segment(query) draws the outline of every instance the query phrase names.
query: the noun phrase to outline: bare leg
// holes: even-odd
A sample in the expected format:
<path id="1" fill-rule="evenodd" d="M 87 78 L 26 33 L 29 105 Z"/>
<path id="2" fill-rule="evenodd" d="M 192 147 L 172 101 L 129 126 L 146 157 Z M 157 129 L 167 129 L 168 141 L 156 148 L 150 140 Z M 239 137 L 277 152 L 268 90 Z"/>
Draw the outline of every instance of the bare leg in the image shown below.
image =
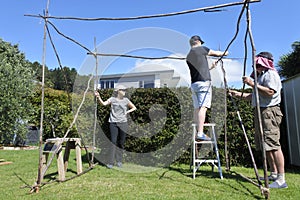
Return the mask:
<path id="1" fill-rule="evenodd" d="M 279 174 L 281 174 L 285 173 L 284 168 L 284 157 L 281 149 L 278 150 L 274 151 L 272 151 L 272 152 L 275 162 L 277 169 Z"/>
<path id="2" fill-rule="evenodd" d="M 284 166 L 284 157 L 281 149 L 279 149 L 277 150 L 271 151 L 272 154 L 278 171 L 278 175 L 277 180 L 273 183 L 268 186 L 271 188 L 286 188 L 288 187 L 285 181 Z"/>
<path id="3" fill-rule="evenodd" d="M 202 107 L 198 109 L 195 109 L 195 118 L 198 129 L 198 133 L 203 133 L 203 128 L 206 116 L 207 107 L 206 109 L 206 107 Z"/>
<path id="4" fill-rule="evenodd" d="M 266 154 L 267 160 L 270 168 L 270 172 L 274 172 L 278 173 L 278 172 L 274 158 L 273 153 L 273 151 L 267 151 Z"/>

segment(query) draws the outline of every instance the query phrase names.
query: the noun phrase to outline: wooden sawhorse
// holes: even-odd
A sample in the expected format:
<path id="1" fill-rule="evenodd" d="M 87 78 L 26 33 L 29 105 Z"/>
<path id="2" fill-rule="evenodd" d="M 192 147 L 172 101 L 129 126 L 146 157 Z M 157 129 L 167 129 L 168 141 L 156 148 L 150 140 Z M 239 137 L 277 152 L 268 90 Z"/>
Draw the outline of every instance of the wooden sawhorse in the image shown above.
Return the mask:
<path id="1" fill-rule="evenodd" d="M 67 170 L 68 166 L 68 162 L 71 149 L 75 149 L 76 153 L 76 157 L 77 173 L 78 174 L 82 173 L 82 168 L 81 147 L 81 139 L 79 138 L 51 138 L 46 140 L 43 151 L 43 169 L 46 167 L 49 154 L 50 153 L 55 153 L 56 151 L 58 172 L 59 177 L 58 180 L 63 181 L 65 180 L 65 174 Z M 65 151 L 63 155 L 63 150 L 62 145 L 65 144 Z"/>

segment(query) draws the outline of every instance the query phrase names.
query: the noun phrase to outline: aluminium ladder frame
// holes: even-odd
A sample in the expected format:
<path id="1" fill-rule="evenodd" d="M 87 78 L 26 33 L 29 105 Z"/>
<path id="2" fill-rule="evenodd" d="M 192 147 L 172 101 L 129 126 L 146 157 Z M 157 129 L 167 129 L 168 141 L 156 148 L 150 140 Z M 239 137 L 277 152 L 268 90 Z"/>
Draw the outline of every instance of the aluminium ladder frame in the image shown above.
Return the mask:
<path id="1" fill-rule="evenodd" d="M 193 128 L 192 141 L 192 149 L 191 147 L 192 155 L 192 165 L 193 175 L 193 179 L 195 179 L 197 170 L 198 170 L 203 163 L 206 163 L 211 164 L 213 172 L 214 167 L 217 167 L 220 175 L 220 178 L 223 179 L 222 171 L 219 157 L 219 153 L 218 150 L 216 137 L 215 132 L 215 124 L 213 123 L 206 123 L 205 122 L 204 127 L 210 127 L 211 134 L 212 136 L 212 140 L 210 141 L 196 141 L 196 132 L 197 134 L 196 124 L 192 124 Z M 199 159 L 197 155 L 196 156 L 197 146 L 200 144 L 210 144 L 215 151 L 216 157 L 216 159 Z M 217 166 L 216 166 L 216 162 L 219 165 Z"/>

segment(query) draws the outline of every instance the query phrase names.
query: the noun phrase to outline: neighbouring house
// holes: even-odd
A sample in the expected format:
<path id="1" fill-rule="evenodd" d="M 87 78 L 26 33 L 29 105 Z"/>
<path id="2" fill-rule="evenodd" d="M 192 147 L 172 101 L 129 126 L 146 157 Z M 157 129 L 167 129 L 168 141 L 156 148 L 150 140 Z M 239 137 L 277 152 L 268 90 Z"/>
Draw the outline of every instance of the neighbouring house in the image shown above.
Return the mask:
<path id="1" fill-rule="evenodd" d="M 171 70 L 154 71 L 142 72 L 135 72 L 118 74 L 104 75 L 101 76 L 99 82 L 98 88 L 105 89 L 110 88 L 114 88 L 117 84 L 121 84 L 127 87 L 128 88 L 153 88 L 172 87 L 176 87 L 180 86 L 179 82 L 180 80 L 180 76 L 171 69 Z"/>

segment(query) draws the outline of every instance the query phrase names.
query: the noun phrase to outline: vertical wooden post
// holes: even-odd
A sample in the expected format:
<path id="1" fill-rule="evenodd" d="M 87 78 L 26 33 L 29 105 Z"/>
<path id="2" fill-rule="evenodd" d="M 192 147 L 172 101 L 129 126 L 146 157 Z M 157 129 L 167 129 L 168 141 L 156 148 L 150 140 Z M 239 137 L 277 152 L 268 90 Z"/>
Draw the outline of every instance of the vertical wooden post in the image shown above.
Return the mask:
<path id="1" fill-rule="evenodd" d="M 57 153 L 57 161 L 58 171 L 59 179 L 60 181 L 64 181 L 65 179 L 65 170 L 63 156 L 62 150 L 62 146 L 61 146 L 57 148 L 60 148 L 58 152 Z"/>
<path id="2" fill-rule="evenodd" d="M 46 40 L 47 18 L 45 18 L 44 30 L 43 47 L 43 56 L 42 61 L 43 59 L 42 68 L 42 83 L 41 90 L 42 88 L 41 107 L 41 117 L 40 122 L 39 141 L 39 158 L 38 175 L 37 179 L 36 188 L 34 188 L 35 192 L 39 192 L 39 188 L 42 180 L 43 178 L 42 169 L 43 171 L 43 150 L 42 146 L 43 142 L 43 126 L 44 108 L 44 95 L 45 69 L 46 61 L 45 63 L 46 53 Z M 48 10 L 50 2 L 50 0 L 48 0 L 47 3 L 46 12 L 45 10 L 45 15 L 48 16 Z"/>
<path id="3" fill-rule="evenodd" d="M 76 158 L 77 170 L 77 174 L 83 173 L 82 172 L 82 165 L 81 150 L 81 142 L 79 138 L 77 140 L 76 138 L 75 144 Z"/>
<path id="4" fill-rule="evenodd" d="M 66 173 L 68 166 L 68 162 L 70 153 L 71 145 L 72 147 L 71 141 L 67 141 L 66 144 L 64 156 L 64 170 Z"/>

